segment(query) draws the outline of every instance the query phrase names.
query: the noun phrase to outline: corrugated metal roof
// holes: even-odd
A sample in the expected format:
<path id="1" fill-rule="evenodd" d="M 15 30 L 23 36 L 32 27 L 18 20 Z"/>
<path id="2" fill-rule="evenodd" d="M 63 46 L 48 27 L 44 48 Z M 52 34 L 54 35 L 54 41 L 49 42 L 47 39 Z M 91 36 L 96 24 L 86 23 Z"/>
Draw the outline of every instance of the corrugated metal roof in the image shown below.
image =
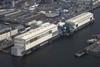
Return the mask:
<path id="1" fill-rule="evenodd" d="M 76 24 L 80 22 L 80 21 L 88 16 L 89 18 L 89 16 L 93 16 L 93 14 L 89 12 L 84 12 L 86 13 L 83 13 L 70 19 L 65 22 L 70 23 L 75 23 Z"/>
<path id="2" fill-rule="evenodd" d="M 0 34 L 4 33 L 5 32 L 10 31 L 11 28 L 9 26 L 2 24 L 0 24 Z"/>

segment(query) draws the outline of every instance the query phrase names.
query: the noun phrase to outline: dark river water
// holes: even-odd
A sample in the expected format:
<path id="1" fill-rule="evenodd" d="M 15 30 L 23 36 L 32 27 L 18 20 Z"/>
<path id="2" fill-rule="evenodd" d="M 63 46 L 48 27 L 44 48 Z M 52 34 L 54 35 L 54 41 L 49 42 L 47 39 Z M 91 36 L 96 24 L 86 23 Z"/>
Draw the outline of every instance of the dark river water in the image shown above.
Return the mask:
<path id="1" fill-rule="evenodd" d="M 81 49 L 82 49 L 87 46 L 89 45 L 86 44 L 86 40 L 89 38 L 91 38 L 91 35 L 95 34 L 99 34 L 100 32 L 100 8 L 98 8 L 94 10 L 95 18 L 95 23 L 89 25 L 83 29 L 75 33 L 73 36 L 69 37 L 61 37 L 48 44 L 48 46 L 43 47 L 38 50 L 34 52 L 29 55 L 22 57 L 15 57 L 8 54 L 7 54 L 0 52 L 0 67 L 100 67 L 100 57 L 96 57 L 87 55 L 80 58 L 75 58 L 74 55 L 75 53 Z"/>

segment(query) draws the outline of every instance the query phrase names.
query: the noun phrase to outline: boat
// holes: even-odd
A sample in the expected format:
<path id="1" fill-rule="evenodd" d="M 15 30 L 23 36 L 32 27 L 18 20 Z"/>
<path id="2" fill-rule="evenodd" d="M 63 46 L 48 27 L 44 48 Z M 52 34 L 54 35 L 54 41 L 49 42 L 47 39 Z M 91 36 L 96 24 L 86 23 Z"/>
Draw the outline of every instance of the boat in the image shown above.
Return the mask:
<path id="1" fill-rule="evenodd" d="M 86 55 L 86 52 L 83 50 L 78 51 L 77 54 L 76 52 L 74 56 L 77 57 L 83 57 L 81 56 Z"/>

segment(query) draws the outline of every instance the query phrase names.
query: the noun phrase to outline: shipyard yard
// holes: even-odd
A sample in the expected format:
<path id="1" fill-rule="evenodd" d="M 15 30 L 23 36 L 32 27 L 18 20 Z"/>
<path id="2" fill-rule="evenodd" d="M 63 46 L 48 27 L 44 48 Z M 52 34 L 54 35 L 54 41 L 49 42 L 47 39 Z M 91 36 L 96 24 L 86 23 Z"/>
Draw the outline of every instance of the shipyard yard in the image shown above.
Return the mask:
<path id="1" fill-rule="evenodd" d="M 1 52 L 0 53 L 0 65 L 3 67 L 8 67 L 6 66 L 13 67 L 81 67 L 79 66 L 84 67 L 100 67 L 100 62 L 98 61 L 100 61 L 99 57 L 88 56 L 84 56 L 81 58 L 76 59 L 73 55 L 79 50 L 85 48 L 83 47 L 87 47 L 86 40 L 90 38 L 92 36 L 90 35 L 99 34 L 100 32 L 99 26 L 100 24 L 100 17 L 99 19 L 100 13 L 100 8 L 98 8 L 94 10 L 95 18 L 96 19 L 94 24 L 90 25 L 79 31 L 72 36 L 68 38 L 66 37 L 62 37 L 55 40 L 46 47 L 44 47 L 33 53 L 23 57 L 15 57 L 5 53 Z"/>
<path id="2" fill-rule="evenodd" d="M 8 67 L 6 66 L 13 67 L 100 67 L 100 57 L 99 53 L 100 47 L 98 44 L 100 44 L 99 40 L 99 38 L 97 42 L 93 42 L 91 45 L 86 42 L 89 38 L 90 40 L 92 35 L 100 34 L 100 9 L 100 0 L 99 0 L 96 2 L 93 0 L 93 2 L 89 1 L 75 0 L 76 1 L 68 0 L 58 0 L 60 1 L 52 0 L 48 1 L 44 0 L 43 1 L 39 0 L 31 0 L 27 2 L 24 1 L 26 0 L 21 0 L 14 2 L 16 3 L 12 2 L 12 6 L 10 5 L 10 1 L 8 1 L 4 0 L 7 2 L 2 2 L 8 4 L 2 6 L 2 3 L 0 3 L 0 50 L 0 65 L 3 67 Z M 85 48 L 86 48 L 87 52 L 87 54 L 81 57 L 80 56 L 84 54 L 84 52 L 77 54 L 80 57 L 78 58 L 77 58 L 74 56 L 76 52 Z M 95 57 L 97 51 L 98 58 L 96 55 Z M 1 8 L 7 8 L 6 10 Z M 92 42 L 92 41 L 93 40 L 89 41 Z M 99 7 L 96 6 L 98 6 L 99 4 Z M 89 46 L 91 47 L 86 47 Z"/>

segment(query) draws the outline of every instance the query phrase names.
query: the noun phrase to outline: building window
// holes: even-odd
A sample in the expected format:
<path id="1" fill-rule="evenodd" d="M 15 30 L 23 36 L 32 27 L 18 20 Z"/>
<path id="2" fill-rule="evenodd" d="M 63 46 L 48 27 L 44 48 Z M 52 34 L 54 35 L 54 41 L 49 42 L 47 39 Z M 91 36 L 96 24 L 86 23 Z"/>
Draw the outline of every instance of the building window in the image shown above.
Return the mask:
<path id="1" fill-rule="evenodd" d="M 43 34 L 32 39 L 26 42 L 26 44 L 31 43 L 47 35 L 52 33 L 52 30 L 49 31 Z"/>
<path id="2" fill-rule="evenodd" d="M 50 35 L 52 32 L 52 30 L 50 30 L 49 33 Z"/>
<path id="3" fill-rule="evenodd" d="M 34 40 L 35 41 L 39 38 L 37 37 L 36 37 L 32 39 L 31 38 L 30 42 L 31 44 Z"/>

